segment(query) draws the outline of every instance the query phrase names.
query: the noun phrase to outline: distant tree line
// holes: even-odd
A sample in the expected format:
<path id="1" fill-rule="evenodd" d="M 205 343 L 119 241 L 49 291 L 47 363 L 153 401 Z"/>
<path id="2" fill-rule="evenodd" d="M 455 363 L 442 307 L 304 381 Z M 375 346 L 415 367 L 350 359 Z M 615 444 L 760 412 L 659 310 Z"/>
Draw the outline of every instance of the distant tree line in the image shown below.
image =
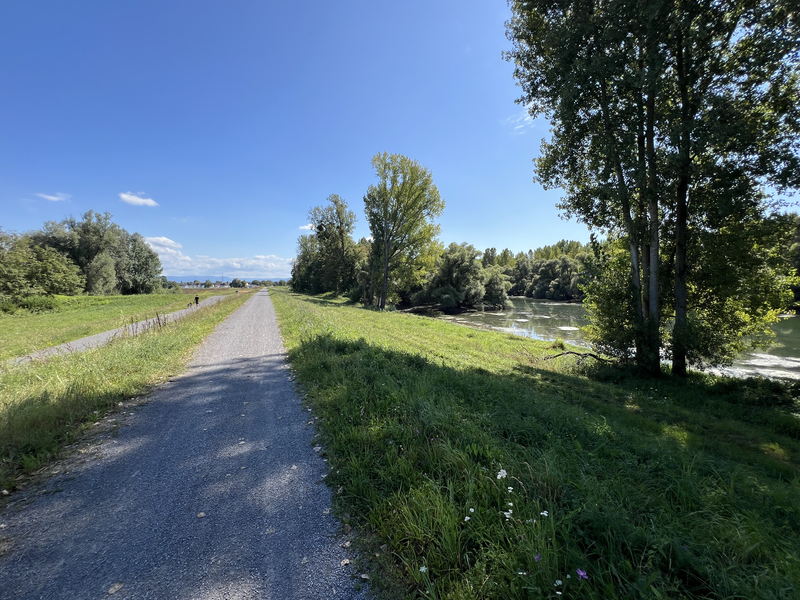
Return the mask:
<path id="1" fill-rule="evenodd" d="M 300 236 L 292 272 L 292 289 L 311 294 L 331 292 L 336 295 L 347 294 L 352 300 L 383 307 L 388 303 L 406 305 L 436 304 L 448 308 L 475 306 L 505 307 L 509 294 L 561 300 L 582 300 L 582 286 L 588 280 L 590 256 L 589 247 L 579 242 L 563 240 L 554 245 L 515 254 L 509 249 L 488 248 L 482 253 L 469 243 L 451 244 L 446 248 L 437 240 L 439 229 L 434 220 L 445 208 L 428 169 L 405 156 L 383 154 L 375 155 L 373 162 L 378 182 L 369 187 L 364 197 L 364 207 L 372 238 L 352 239 L 357 217 L 340 195 L 330 194 L 325 205 L 314 207 L 307 213 L 313 233 Z"/>
<path id="2" fill-rule="evenodd" d="M 100 214 L 90 210 L 79 219 L 71 217 L 59 222 L 47 222 L 41 230 L 18 234 L 0 231 L 0 301 L 7 307 L 31 305 L 31 298 L 57 294 L 68 295 L 86 294 L 97 295 L 122 294 L 140 294 L 180 291 L 178 286 L 161 276 L 162 268 L 160 259 L 139 233 L 132 234 L 113 222 L 110 213 Z"/>

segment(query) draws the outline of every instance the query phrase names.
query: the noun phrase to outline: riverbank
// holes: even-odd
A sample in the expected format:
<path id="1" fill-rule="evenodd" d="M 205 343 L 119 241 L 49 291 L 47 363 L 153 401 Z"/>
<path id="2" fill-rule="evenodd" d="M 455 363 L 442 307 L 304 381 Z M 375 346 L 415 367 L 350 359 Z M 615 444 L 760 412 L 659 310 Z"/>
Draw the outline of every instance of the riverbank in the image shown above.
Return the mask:
<path id="1" fill-rule="evenodd" d="M 792 597 L 800 594 L 800 416 L 800 407 L 788 386 L 764 381 L 735 381 L 699 374 L 687 380 L 643 380 L 607 367 L 578 367 L 571 357 L 547 359 L 559 351 L 551 344 L 497 332 L 477 330 L 412 315 L 367 310 L 330 299 L 301 296 L 282 291 L 272 294 L 290 360 L 320 429 L 320 452 L 326 454 L 332 469 L 326 480 L 335 492 L 335 510 L 361 531 L 373 563 L 373 580 L 388 596 L 411 593 L 440 598 L 552 596 L 557 590 L 574 597 L 760 597 Z"/>

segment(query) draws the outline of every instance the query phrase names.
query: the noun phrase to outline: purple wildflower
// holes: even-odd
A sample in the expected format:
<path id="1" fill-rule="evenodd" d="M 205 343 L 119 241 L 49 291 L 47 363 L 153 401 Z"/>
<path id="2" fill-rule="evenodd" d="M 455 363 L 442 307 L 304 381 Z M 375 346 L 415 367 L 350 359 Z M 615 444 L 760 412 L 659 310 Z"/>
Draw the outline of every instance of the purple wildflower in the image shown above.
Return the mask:
<path id="1" fill-rule="evenodd" d="M 588 580 L 589 579 L 587 573 L 581 569 L 577 569 L 576 571 L 579 577 L 579 579 L 584 579 Z"/>
<path id="2" fill-rule="evenodd" d="M 534 558 L 535 562 L 537 562 L 538 563 L 541 559 L 541 554 L 537 554 Z"/>

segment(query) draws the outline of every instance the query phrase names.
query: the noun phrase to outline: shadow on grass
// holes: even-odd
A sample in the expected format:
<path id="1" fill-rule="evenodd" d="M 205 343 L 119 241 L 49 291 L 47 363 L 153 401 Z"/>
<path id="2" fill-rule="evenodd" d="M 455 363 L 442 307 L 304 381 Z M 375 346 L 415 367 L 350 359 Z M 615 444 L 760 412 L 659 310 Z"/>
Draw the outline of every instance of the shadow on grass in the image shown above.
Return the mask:
<path id="1" fill-rule="evenodd" d="M 512 504 L 519 528 L 540 519 L 544 506 L 563 528 L 545 542 L 560 548 L 562 564 L 581 559 L 599 566 L 594 576 L 615 593 L 628 597 L 652 595 L 652 590 L 695 597 L 723 597 L 752 591 L 750 577 L 767 570 L 776 574 L 765 586 L 796 590 L 800 580 L 795 562 L 784 562 L 785 552 L 797 554 L 800 513 L 790 490 L 797 490 L 797 462 L 743 448 L 721 406 L 706 398 L 714 386 L 681 392 L 676 382 L 659 382 L 649 390 L 649 380 L 631 379 L 623 386 L 548 369 L 534 359 L 500 375 L 481 368 L 453 368 L 446 358 L 424 352 L 396 351 L 327 334 L 308 337 L 288 353 L 300 380 L 321 417 L 333 469 L 328 484 L 346 489 L 342 507 L 388 538 L 414 580 L 414 561 L 425 557 L 425 567 L 458 586 L 471 568 L 503 555 L 509 566 L 492 566 L 492 578 L 507 579 L 505 593 L 522 593 L 513 575 L 543 571 L 531 538 L 502 531 L 496 541 L 486 531 L 477 539 L 455 532 L 459 549 L 446 553 L 447 525 L 438 521 L 400 521 L 401 508 L 412 503 L 421 514 L 443 514 L 449 505 L 456 514 L 487 499 L 480 510 L 497 514 L 507 509 L 490 485 L 494 474 L 508 471 L 510 487 L 524 489 L 526 502 Z M 763 552 L 734 550 L 742 519 L 758 521 L 753 538 L 765 545 Z M 768 427 L 750 433 L 760 443 L 773 441 Z M 673 397 L 651 395 L 665 387 Z"/>

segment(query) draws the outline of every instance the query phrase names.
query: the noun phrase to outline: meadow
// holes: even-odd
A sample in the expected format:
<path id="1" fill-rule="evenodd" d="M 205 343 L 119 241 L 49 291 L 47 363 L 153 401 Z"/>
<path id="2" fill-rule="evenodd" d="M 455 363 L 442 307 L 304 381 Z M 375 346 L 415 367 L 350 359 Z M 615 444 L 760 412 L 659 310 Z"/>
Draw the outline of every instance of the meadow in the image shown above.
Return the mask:
<path id="1" fill-rule="evenodd" d="M 197 294 L 203 299 L 210 296 L 235 293 L 234 289 L 212 289 L 208 290 L 188 290 L 189 293 L 116 296 L 54 296 L 55 311 L 49 312 L 31 312 L 22 310 L 12 315 L 0 313 L 0 361 L 25 355 L 35 351 L 72 341 L 152 317 L 186 308 L 188 302 Z"/>
<path id="2" fill-rule="evenodd" d="M 334 511 L 359 534 L 363 568 L 371 574 L 373 588 L 386 598 L 800 598 L 800 406 L 795 388 L 766 380 L 732 380 L 696 373 L 687 378 L 645 379 L 623 369 L 560 354 L 563 346 L 411 315 L 362 309 L 331 298 L 303 296 L 277 289 L 271 294 L 294 373 L 318 427 L 318 443 L 331 468 L 326 480 L 334 494 Z"/>
<path id="3" fill-rule="evenodd" d="M 150 329 L 136 336 L 119 337 L 104 346 L 77 353 L 61 355 L 16 365 L 0 363 L 0 489 L 11 490 L 20 487 L 29 475 L 56 457 L 63 446 L 78 438 L 84 431 L 116 408 L 120 402 L 146 396 L 153 386 L 182 371 L 194 348 L 222 321 L 249 298 L 249 294 L 241 294 L 213 305 L 201 308 L 181 320 Z"/>

